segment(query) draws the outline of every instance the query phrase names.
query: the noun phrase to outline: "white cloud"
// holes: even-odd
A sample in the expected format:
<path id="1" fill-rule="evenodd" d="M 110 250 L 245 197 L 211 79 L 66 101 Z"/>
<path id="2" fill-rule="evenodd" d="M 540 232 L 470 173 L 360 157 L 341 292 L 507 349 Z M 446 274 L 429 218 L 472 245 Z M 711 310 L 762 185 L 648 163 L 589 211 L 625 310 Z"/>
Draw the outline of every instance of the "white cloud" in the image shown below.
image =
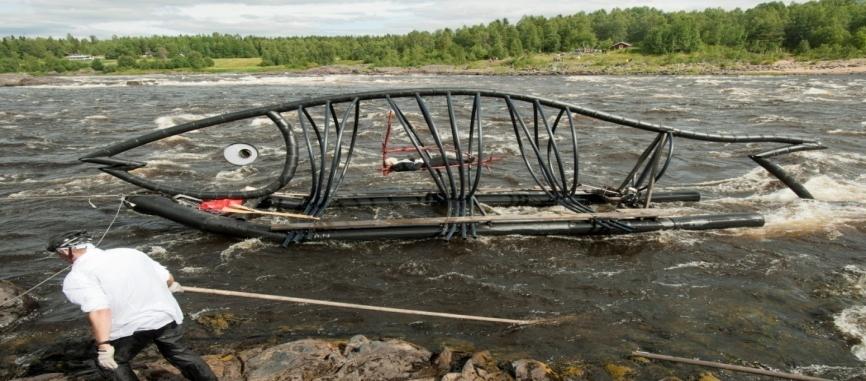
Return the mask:
<path id="1" fill-rule="evenodd" d="M 266 0 L 244 0 L 234 3 L 205 0 L 195 0 L 182 3 L 165 0 L 138 1 L 120 0 L 31 0 L 10 4 L 0 0 L 0 35 L 65 36 L 67 32 L 77 36 L 145 35 L 208 34 L 214 32 L 247 35 L 275 36 L 318 35 L 402 34 L 414 30 L 432 30 L 488 23 L 496 19 L 506 18 L 515 23 L 524 15 L 551 16 L 604 9 L 650 6 L 668 11 L 701 9 L 711 7 L 736 8 L 749 8 L 763 1 L 757 0 L 730 0 L 722 3 L 706 0 L 684 2 L 680 0 L 621 0 L 614 2 L 602 0 L 586 0 L 579 3 L 557 0 L 514 1 L 502 0 L 403 0 L 300 0 L 288 1 Z"/>

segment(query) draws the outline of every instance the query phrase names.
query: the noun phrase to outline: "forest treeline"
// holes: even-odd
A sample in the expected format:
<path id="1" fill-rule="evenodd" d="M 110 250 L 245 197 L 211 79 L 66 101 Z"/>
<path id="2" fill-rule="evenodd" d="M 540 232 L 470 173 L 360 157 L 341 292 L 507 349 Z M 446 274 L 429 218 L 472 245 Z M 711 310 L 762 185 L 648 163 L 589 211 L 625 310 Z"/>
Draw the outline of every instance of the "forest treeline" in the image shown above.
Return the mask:
<path id="1" fill-rule="evenodd" d="M 787 5 L 781 2 L 764 3 L 746 10 L 726 10 L 714 8 L 697 11 L 666 12 L 648 7 L 594 11 L 554 17 L 526 16 L 514 23 L 504 19 L 481 25 L 442 29 L 434 32 L 414 31 L 404 35 L 326 37 L 281 37 L 275 38 L 219 34 L 187 36 L 115 37 L 108 39 L 67 37 L 63 38 L 47 38 L 3 37 L 0 46 L 0 72 L 36 72 L 76 70 L 88 66 L 96 70 L 199 68 L 213 65 L 212 58 L 262 58 L 262 66 L 281 65 L 296 68 L 333 64 L 343 59 L 379 66 L 415 66 L 427 64 L 461 64 L 475 60 L 517 58 L 536 53 L 570 52 L 580 48 L 607 49 L 618 41 L 629 42 L 642 54 L 691 53 L 705 51 L 723 51 L 734 59 L 739 54 L 790 54 L 820 59 L 852 58 L 866 56 L 866 0 L 822 0 Z M 86 54 L 116 60 L 117 64 L 107 65 L 100 60 L 84 63 L 62 59 L 68 54 Z"/>

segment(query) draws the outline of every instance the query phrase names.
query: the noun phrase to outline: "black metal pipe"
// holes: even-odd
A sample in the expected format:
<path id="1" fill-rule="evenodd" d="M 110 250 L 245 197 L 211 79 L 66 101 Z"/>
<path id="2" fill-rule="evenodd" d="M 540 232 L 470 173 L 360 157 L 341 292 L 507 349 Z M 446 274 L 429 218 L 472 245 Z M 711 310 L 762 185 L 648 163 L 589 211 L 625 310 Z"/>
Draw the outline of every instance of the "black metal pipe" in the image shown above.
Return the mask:
<path id="1" fill-rule="evenodd" d="M 803 185 L 798 182 L 791 176 L 786 173 L 783 168 L 774 163 L 771 162 L 765 158 L 754 155 L 750 155 L 749 157 L 781 181 L 799 197 L 805 199 L 815 199 L 812 195 Z"/>
<path id="2" fill-rule="evenodd" d="M 436 174 L 431 164 L 431 159 L 425 149 L 421 147 L 426 147 L 420 139 L 411 123 L 406 118 L 399 106 L 388 96 L 387 100 L 391 108 L 394 112 L 397 118 L 420 157 L 425 164 L 427 170 L 442 195 L 445 196 L 448 194 L 442 181 L 441 177 Z"/>
<path id="3" fill-rule="evenodd" d="M 390 205 L 410 204 L 438 205 L 445 202 L 438 193 L 421 193 L 402 192 L 391 194 L 379 194 L 349 195 L 338 197 L 332 197 L 332 205 L 339 207 L 364 207 Z M 551 206 L 559 203 L 542 192 L 514 192 L 512 193 L 481 193 L 474 196 L 474 201 L 493 206 Z M 700 192 L 688 191 L 679 191 L 675 192 L 654 192 L 651 196 L 651 202 L 655 203 L 676 202 L 696 202 L 701 200 Z M 297 210 L 302 208 L 305 203 L 305 198 L 301 197 L 295 198 L 272 196 L 263 201 L 260 207 L 272 207 L 285 210 Z M 587 193 L 578 193 L 573 198 L 579 202 L 585 204 L 605 204 L 610 203 L 608 199 L 599 194 Z M 638 198 L 644 198 L 644 194 L 639 194 Z"/>

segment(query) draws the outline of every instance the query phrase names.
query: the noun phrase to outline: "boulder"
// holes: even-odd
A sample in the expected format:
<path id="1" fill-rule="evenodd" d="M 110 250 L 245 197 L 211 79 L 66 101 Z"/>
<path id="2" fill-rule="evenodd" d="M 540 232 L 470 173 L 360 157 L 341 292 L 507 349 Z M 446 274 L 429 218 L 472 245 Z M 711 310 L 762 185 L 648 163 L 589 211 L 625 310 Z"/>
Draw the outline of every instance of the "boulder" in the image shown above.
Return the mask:
<path id="1" fill-rule="evenodd" d="M 391 339 L 380 341 L 372 341 L 363 336 L 359 335 L 351 338 L 344 350 L 345 362 L 335 376 L 339 379 L 365 379 L 388 380 L 402 380 L 433 376 L 436 372 L 430 362 L 432 355 L 429 351 L 416 345 L 401 340 Z"/>
<path id="2" fill-rule="evenodd" d="M 546 364 L 536 360 L 522 359 L 510 363 L 514 371 L 514 376 L 517 381 L 548 381 L 559 380 L 559 378 L 553 370 Z"/>
<path id="3" fill-rule="evenodd" d="M 474 353 L 466 363 L 461 371 L 460 376 L 457 380 L 462 381 L 513 381 L 514 379 L 509 375 L 501 370 L 488 350 Z"/>
<path id="4" fill-rule="evenodd" d="M 0 304 L 4 304 L 0 309 L 0 331 L 15 324 L 22 318 L 28 315 L 36 309 L 37 305 L 35 299 L 27 295 L 21 298 L 16 298 L 25 291 L 13 283 L 5 280 L 0 282 Z M 9 302 L 10 299 L 16 300 Z"/>
<path id="5" fill-rule="evenodd" d="M 445 347 L 436 357 L 433 364 L 436 369 L 438 374 L 443 375 L 452 372 L 459 372 L 467 360 L 471 357 L 472 353 L 449 347 Z"/>
<path id="6" fill-rule="evenodd" d="M 320 340 L 305 339 L 279 345 L 265 349 L 250 357 L 241 354 L 241 358 L 245 359 L 244 364 L 244 371 L 247 381 L 288 380 L 307 380 L 326 377 L 332 375 L 338 371 L 345 360 L 337 344 Z"/>

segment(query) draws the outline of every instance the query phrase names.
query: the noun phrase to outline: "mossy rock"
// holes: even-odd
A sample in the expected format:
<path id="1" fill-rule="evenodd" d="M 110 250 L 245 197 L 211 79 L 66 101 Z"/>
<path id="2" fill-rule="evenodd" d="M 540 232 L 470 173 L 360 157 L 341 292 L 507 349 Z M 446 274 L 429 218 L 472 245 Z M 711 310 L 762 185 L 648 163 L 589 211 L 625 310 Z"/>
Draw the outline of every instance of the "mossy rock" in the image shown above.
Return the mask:
<path id="1" fill-rule="evenodd" d="M 608 363 L 604 365 L 605 371 L 609 374 L 614 381 L 620 381 L 631 380 L 635 372 L 632 368 L 626 366 L 613 363 Z"/>
<path id="2" fill-rule="evenodd" d="M 698 381 L 720 381 L 720 379 L 715 376 L 712 372 L 708 372 L 706 371 L 700 373 L 697 378 Z"/>
<path id="3" fill-rule="evenodd" d="M 212 314 L 205 315 L 203 314 L 198 316 L 194 320 L 211 331 L 214 335 L 218 336 L 222 335 L 224 331 L 241 321 L 241 319 L 237 318 L 234 314 L 225 312 L 219 312 Z"/>
<path id="4" fill-rule="evenodd" d="M 585 364 L 581 363 L 567 363 L 556 367 L 556 370 L 563 380 L 575 380 L 584 379 L 588 372 Z"/>

